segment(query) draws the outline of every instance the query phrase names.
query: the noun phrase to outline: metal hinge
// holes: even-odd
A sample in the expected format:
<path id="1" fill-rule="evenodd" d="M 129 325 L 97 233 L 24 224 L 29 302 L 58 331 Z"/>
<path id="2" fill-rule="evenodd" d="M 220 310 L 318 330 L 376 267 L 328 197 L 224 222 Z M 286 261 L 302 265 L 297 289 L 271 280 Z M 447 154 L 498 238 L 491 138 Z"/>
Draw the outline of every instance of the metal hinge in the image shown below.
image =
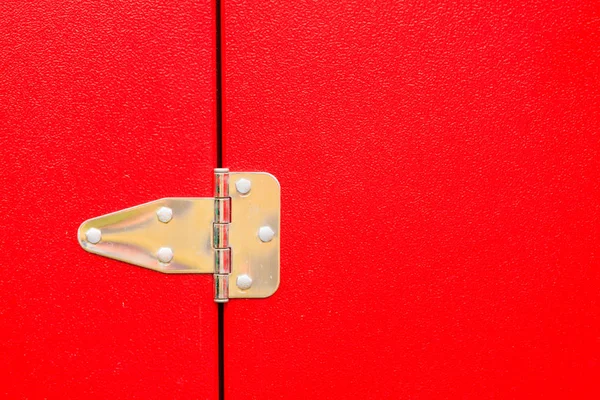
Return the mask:
<path id="1" fill-rule="evenodd" d="M 227 169 L 215 169 L 215 198 L 166 198 L 119 211 L 85 221 L 79 228 L 78 235 L 79 242 L 86 251 L 164 273 L 212 273 L 214 277 L 215 302 L 226 302 L 231 298 L 264 298 L 273 294 L 279 286 L 280 228 L 280 188 L 276 177 L 266 173 L 247 173 L 231 172 Z M 229 182 L 234 182 L 236 190 L 230 190 Z"/>

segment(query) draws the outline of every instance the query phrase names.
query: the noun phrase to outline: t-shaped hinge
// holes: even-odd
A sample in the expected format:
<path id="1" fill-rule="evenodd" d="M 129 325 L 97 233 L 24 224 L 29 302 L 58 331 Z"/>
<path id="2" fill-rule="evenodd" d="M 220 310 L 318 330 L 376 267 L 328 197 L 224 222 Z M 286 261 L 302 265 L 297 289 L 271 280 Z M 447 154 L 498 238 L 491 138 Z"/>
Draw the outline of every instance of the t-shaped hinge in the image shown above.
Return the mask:
<path id="1" fill-rule="evenodd" d="M 78 232 L 79 243 L 86 251 L 164 273 L 214 273 L 215 302 L 226 302 L 231 298 L 264 298 L 273 294 L 279 286 L 280 238 L 280 188 L 277 179 L 268 173 L 230 173 L 228 169 L 215 169 L 215 198 L 165 198 L 88 220 L 81 225 Z M 235 183 L 235 190 L 230 190 L 229 181 Z"/>

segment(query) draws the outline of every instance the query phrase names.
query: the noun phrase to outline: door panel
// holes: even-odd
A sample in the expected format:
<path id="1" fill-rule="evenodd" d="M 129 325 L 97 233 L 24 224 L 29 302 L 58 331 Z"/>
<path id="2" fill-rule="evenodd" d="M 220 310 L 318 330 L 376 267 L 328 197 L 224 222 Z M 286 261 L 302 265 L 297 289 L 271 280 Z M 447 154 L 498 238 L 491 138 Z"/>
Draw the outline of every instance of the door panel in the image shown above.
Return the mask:
<path id="1" fill-rule="evenodd" d="M 600 10 L 595 2 L 432 2 L 360 1 L 322 2 L 261 2 L 224 0 L 225 164 L 233 170 L 265 170 L 277 176 L 282 188 L 281 251 L 281 286 L 271 299 L 229 302 L 225 310 L 225 355 L 226 399 L 314 398 L 499 398 L 598 397 L 599 355 L 599 158 L 600 98 L 598 34 L 600 30 Z"/>
<path id="2" fill-rule="evenodd" d="M 211 1 L 184 1 L 168 3 L 150 0 L 114 2 L 77 2 L 52 0 L 31 2 L 9 1 L 0 3 L 0 184 L 2 188 L 0 228 L 1 269 L 0 276 L 0 395 L 9 398 L 217 398 L 217 314 L 213 299 L 211 276 L 165 275 L 86 253 L 77 244 L 78 224 L 89 218 L 167 196 L 212 196 L 212 170 L 215 166 L 215 98 L 214 7 Z"/>

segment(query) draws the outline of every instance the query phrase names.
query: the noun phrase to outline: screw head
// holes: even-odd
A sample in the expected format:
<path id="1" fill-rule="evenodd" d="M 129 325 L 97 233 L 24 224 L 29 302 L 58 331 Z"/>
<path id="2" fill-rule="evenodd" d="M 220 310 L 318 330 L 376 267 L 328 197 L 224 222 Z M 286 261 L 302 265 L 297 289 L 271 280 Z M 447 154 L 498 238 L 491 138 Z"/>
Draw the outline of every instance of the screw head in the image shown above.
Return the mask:
<path id="1" fill-rule="evenodd" d="M 248 180 L 244 178 L 240 179 L 235 183 L 236 189 L 240 194 L 244 195 L 249 193 L 251 189 L 251 182 Z"/>
<path id="2" fill-rule="evenodd" d="M 86 233 L 86 239 L 89 243 L 96 244 L 100 242 L 102 237 L 101 236 L 101 232 L 99 229 L 95 228 L 90 228 Z"/>
<path id="3" fill-rule="evenodd" d="M 156 213 L 159 221 L 165 223 L 167 223 L 172 219 L 173 213 L 172 209 L 168 207 L 161 207 Z"/>
<path id="4" fill-rule="evenodd" d="M 267 226 L 264 226 L 259 229 L 258 235 L 261 241 L 264 242 L 270 242 L 273 238 L 275 234 L 275 233 L 271 227 Z"/>
<path id="5" fill-rule="evenodd" d="M 157 253 L 157 257 L 159 261 L 166 264 L 171 262 L 173 258 L 174 255 L 172 249 L 167 247 L 163 247 L 159 249 Z"/>
<path id="6" fill-rule="evenodd" d="M 246 274 L 242 274 L 237 277 L 236 283 L 239 289 L 244 290 L 246 290 L 250 288 L 252 284 L 252 280 L 251 277 Z"/>

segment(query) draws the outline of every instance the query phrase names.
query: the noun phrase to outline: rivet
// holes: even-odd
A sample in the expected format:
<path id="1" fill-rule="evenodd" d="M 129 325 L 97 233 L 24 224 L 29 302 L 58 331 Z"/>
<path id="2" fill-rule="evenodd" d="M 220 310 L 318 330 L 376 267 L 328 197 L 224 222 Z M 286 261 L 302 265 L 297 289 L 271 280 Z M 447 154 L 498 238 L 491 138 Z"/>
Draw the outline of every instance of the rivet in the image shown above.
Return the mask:
<path id="1" fill-rule="evenodd" d="M 100 242 L 102 237 L 101 235 L 101 231 L 99 229 L 95 228 L 90 228 L 86 233 L 86 240 L 92 244 L 96 244 Z"/>
<path id="2" fill-rule="evenodd" d="M 238 180 L 235 184 L 237 190 L 240 194 L 244 195 L 249 193 L 251 189 L 251 182 L 248 180 L 243 178 Z"/>
<path id="3" fill-rule="evenodd" d="M 252 280 L 251 277 L 246 274 L 242 274 L 237 277 L 237 279 L 236 283 L 239 289 L 244 290 L 246 290 L 250 288 L 252 284 Z"/>
<path id="4" fill-rule="evenodd" d="M 167 247 L 163 247 L 158 250 L 157 255 L 158 260 L 163 263 L 170 263 L 172 260 L 174 255 L 172 249 Z"/>
<path id="5" fill-rule="evenodd" d="M 273 238 L 275 234 L 275 233 L 271 227 L 267 226 L 264 226 L 259 229 L 258 235 L 261 241 L 264 242 L 270 242 Z"/>
<path id="6" fill-rule="evenodd" d="M 160 222 L 167 223 L 172 219 L 173 213 L 172 209 L 168 207 L 161 207 L 156 213 L 158 218 Z"/>

